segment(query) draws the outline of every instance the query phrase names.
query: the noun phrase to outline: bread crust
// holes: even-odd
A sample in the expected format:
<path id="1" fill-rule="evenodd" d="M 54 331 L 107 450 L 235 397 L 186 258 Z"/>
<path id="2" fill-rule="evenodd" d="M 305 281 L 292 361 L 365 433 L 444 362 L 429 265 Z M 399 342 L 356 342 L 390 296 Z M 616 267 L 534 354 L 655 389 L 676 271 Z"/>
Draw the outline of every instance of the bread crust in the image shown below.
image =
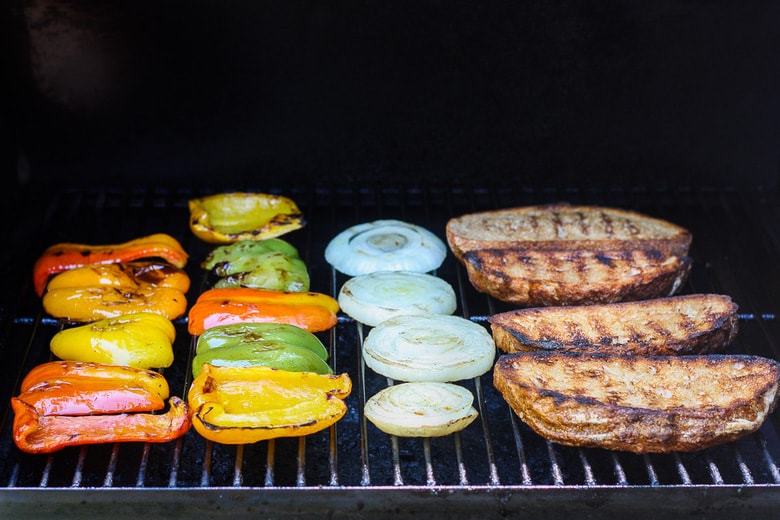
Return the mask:
<path id="1" fill-rule="evenodd" d="M 496 345 L 501 350 L 508 353 L 535 350 L 592 352 L 643 355 L 683 355 L 719 353 L 734 340 L 738 331 L 738 306 L 729 296 L 717 294 L 692 294 L 643 301 L 581 306 L 541 307 L 515 310 L 493 315 L 488 318 Z"/>
<path id="2" fill-rule="evenodd" d="M 467 251 L 482 249 L 575 250 L 582 251 L 655 250 L 667 255 L 686 256 L 693 237 L 687 229 L 667 221 L 628 210 L 595 206 L 558 203 L 553 204 L 519 207 L 467 214 L 449 219 L 446 228 L 446 235 L 448 243 L 455 256 L 462 261 Z"/>
<path id="3" fill-rule="evenodd" d="M 518 416 L 542 437 L 564 445 L 643 453 L 663 453 L 699 450 L 738 439 L 757 430 L 777 405 L 780 369 L 774 360 L 753 356 L 718 355 L 696 356 L 633 356 L 534 351 L 500 356 L 494 371 L 494 384 Z"/>
<path id="4" fill-rule="evenodd" d="M 692 263 L 691 257 L 670 255 L 654 250 L 579 251 L 526 250 L 514 248 L 510 249 L 476 249 L 464 254 L 464 262 L 470 282 L 477 290 L 505 302 L 525 307 L 598 304 L 649 299 L 674 295 L 688 278 Z"/>

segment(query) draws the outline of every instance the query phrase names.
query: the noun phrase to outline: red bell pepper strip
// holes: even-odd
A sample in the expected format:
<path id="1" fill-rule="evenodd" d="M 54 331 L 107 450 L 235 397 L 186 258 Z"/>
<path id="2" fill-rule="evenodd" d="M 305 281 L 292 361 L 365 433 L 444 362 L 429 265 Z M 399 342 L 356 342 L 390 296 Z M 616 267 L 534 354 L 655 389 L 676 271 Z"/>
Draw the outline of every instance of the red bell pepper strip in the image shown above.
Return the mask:
<path id="1" fill-rule="evenodd" d="M 18 399 L 34 407 L 39 414 L 50 416 L 54 415 L 67 416 L 114 413 L 144 412 L 160 410 L 165 406 L 164 398 L 141 387 L 125 386 L 109 380 L 92 380 L 88 381 L 68 380 L 51 380 L 39 384 L 19 395 Z"/>
<path id="2" fill-rule="evenodd" d="M 54 381 L 104 381 L 113 382 L 118 386 L 131 386 L 144 388 L 164 399 L 169 396 L 169 385 L 163 375 L 155 371 L 124 366 L 85 362 L 63 361 L 53 361 L 38 365 L 31 370 L 22 381 L 20 388 L 22 393 L 32 390 L 38 385 Z"/>
<path id="3" fill-rule="evenodd" d="M 131 240 L 120 244 L 100 245 L 93 245 L 70 243 L 62 243 L 53 245 L 46 249 L 36 262 L 33 269 L 33 280 L 36 293 L 41 296 L 51 275 L 66 270 L 91 264 L 105 264 L 127 262 L 144 258 L 162 258 L 174 266 L 181 268 L 185 266 L 188 258 L 187 254 L 178 241 L 169 235 L 163 233 L 159 233 Z"/>
<path id="4" fill-rule="evenodd" d="M 184 435 L 192 425 L 188 407 L 181 398 L 175 396 L 170 398 L 168 411 L 162 414 L 142 413 L 69 416 L 44 415 L 37 412 L 34 407 L 17 398 L 12 398 L 12 407 L 15 414 L 13 425 L 14 442 L 21 451 L 34 454 L 50 453 L 69 446 L 121 442 L 141 442 L 158 443 L 172 441 Z"/>

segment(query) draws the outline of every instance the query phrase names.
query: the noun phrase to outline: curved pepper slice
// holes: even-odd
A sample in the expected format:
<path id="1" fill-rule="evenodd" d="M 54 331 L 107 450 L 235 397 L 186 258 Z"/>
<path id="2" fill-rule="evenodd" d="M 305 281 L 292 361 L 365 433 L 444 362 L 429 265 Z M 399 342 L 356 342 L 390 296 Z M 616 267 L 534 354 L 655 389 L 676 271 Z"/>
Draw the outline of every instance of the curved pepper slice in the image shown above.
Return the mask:
<path id="1" fill-rule="evenodd" d="M 311 333 L 297 326 L 281 323 L 238 323 L 234 324 L 212 327 L 199 335 L 196 345 L 196 353 L 201 354 L 210 350 L 244 344 L 251 344 L 272 345 L 278 343 L 292 344 L 309 349 L 324 360 L 328 360 L 328 352 L 318 337 Z"/>
<path id="2" fill-rule="evenodd" d="M 350 394 L 352 387 L 348 374 L 332 375 L 322 375 L 309 372 L 290 372 L 261 366 L 249 367 L 217 367 L 206 364 L 200 376 L 194 379 L 188 395 L 188 400 L 191 410 L 193 427 L 206 439 L 225 444 L 245 444 L 273 438 L 300 436 L 317 432 L 337 422 L 346 413 L 347 407 L 343 399 Z"/>
<path id="3" fill-rule="evenodd" d="M 123 243 L 106 245 L 91 245 L 72 243 L 62 243 L 53 245 L 46 249 L 36 262 L 33 269 L 33 280 L 36 293 L 41 296 L 51 275 L 74 268 L 90 264 L 102 264 L 126 262 L 139 259 L 160 257 L 176 267 L 183 268 L 186 264 L 188 256 L 180 244 L 170 235 L 160 233 L 134 239 Z"/>
<path id="4" fill-rule="evenodd" d="M 106 319 L 75 327 L 63 329 L 54 335 L 50 342 L 50 349 L 55 356 L 64 360 L 102 363 L 142 368 L 163 368 L 171 366 L 174 360 L 173 345 L 175 338 L 175 328 L 170 320 L 161 315 L 150 313 L 134 313 Z"/>
<path id="5" fill-rule="evenodd" d="M 325 294 L 309 292 L 286 292 L 244 288 L 224 288 L 208 290 L 202 293 L 190 310 L 188 316 L 188 331 L 193 335 L 198 335 L 215 326 L 246 322 L 263 323 L 283 323 L 294 325 L 310 332 L 317 332 L 331 329 L 337 322 L 338 302 L 333 298 Z"/>
<path id="6" fill-rule="evenodd" d="M 12 398 L 11 404 L 15 415 L 13 425 L 14 442 L 21 451 L 35 454 L 50 453 L 69 446 L 121 442 L 141 442 L 158 443 L 172 441 L 184 435 L 192 425 L 188 407 L 182 399 L 174 396 L 170 398 L 168 412 L 160 414 L 143 413 L 73 416 L 43 415 L 37 412 L 34 407 L 17 398 Z"/>
<path id="7" fill-rule="evenodd" d="M 112 264 L 92 264 L 71 269 L 57 274 L 50 279 L 46 287 L 48 291 L 62 288 L 108 286 L 119 287 L 136 287 L 140 285 L 150 285 L 156 287 L 164 287 L 176 289 L 186 294 L 190 287 L 190 278 L 183 269 L 159 261 L 135 261 Z"/>
<path id="8" fill-rule="evenodd" d="M 116 365 L 112 365 L 90 362 L 52 361 L 35 366 L 25 377 L 20 386 L 20 392 L 24 393 L 33 390 L 40 385 L 56 381 L 70 381 L 82 383 L 87 386 L 90 382 L 107 381 L 123 387 L 139 387 L 164 399 L 168 397 L 170 390 L 167 381 L 162 374 L 155 371 Z"/>
<path id="9" fill-rule="evenodd" d="M 186 295 L 177 289 L 165 287 L 155 287 L 145 284 L 134 287 L 118 287 L 108 286 L 64 288 L 47 291 L 43 296 L 42 302 L 44 310 L 51 316 L 77 322 L 89 322 L 129 314 L 145 312 L 159 314 L 172 321 L 186 313 L 187 304 Z"/>
<path id="10" fill-rule="evenodd" d="M 141 387 L 118 385 L 116 381 L 107 379 L 86 381 L 85 380 L 52 380 L 41 383 L 21 394 L 18 399 L 31 406 L 41 415 L 77 416 L 98 413 L 120 413 L 156 411 L 164 408 L 164 397 L 145 388 Z"/>
<path id="11" fill-rule="evenodd" d="M 210 350 L 194 356 L 192 363 L 193 378 L 201 374 L 202 366 L 207 363 L 214 366 L 248 367 L 260 365 L 295 372 L 314 372 L 320 374 L 331 374 L 333 369 L 319 356 L 307 348 L 285 343 L 278 343 L 274 344 L 241 344 Z"/>
<path id="12" fill-rule="evenodd" d="M 302 214 L 294 201 L 284 196 L 261 193 L 248 193 L 237 192 L 217 194 L 189 200 L 190 220 L 190 229 L 197 238 L 209 243 L 230 243 L 242 240 L 261 240 L 280 236 L 291 231 L 302 228 L 305 224 Z"/>

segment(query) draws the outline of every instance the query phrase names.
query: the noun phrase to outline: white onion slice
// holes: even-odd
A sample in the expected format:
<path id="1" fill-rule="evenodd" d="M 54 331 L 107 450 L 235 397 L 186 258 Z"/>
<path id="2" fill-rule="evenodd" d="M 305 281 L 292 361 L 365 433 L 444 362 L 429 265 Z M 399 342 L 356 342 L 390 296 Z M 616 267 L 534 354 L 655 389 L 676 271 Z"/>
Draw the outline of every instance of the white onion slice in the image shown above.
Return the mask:
<path id="1" fill-rule="evenodd" d="M 453 314 L 457 306 L 455 292 L 451 285 L 443 279 L 428 274 L 403 271 L 381 271 L 354 277 L 344 283 L 338 296 L 338 302 L 342 311 L 359 322 L 371 326 L 375 326 L 393 316 L 405 314 Z"/>
<path id="2" fill-rule="evenodd" d="M 495 358 L 496 346 L 491 334 L 482 326 L 467 319 L 456 316 L 428 315 L 422 316 L 404 315 L 391 318 L 381 323 L 370 331 L 363 343 L 363 354 L 366 365 L 376 372 L 395 380 L 413 382 L 448 382 L 474 378 L 492 369 Z"/>
<path id="3" fill-rule="evenodd" d="M 364 409 L 366 418 L 382 431 L 388 434 L 405 437 L 431 437 L 447 435 L 461 430 L 476 419 L 478 413 L 473 406 L 473 394 L 463 387 L 449 383 L 439 383 L 422 382 L 418 383 L 405 383 L 385 388 L 370 398 L 366 403 Z"/>
<path id="4" fill-rule="evenodd" d="M 379 271 L 398 271 L 429 272 L 439 267 L 443 262 L 447 253 L 447 248 L 443 241 L 423 227 L 397 220 L 378 220 L 353 226 L 336 235 L 328 244 L 325 251 L 325 260 L 337 270 L 349 276 L 356 276 Z"/>

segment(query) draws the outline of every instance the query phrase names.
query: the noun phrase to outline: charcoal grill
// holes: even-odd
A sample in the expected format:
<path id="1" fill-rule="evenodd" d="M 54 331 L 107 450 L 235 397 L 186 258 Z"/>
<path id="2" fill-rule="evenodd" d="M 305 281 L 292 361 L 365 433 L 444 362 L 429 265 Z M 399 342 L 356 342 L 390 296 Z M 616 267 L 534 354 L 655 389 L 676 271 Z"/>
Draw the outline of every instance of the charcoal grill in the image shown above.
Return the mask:
<path id="1" fill-rule="evenodd" d="M 44 516 L 77 517 L 90 513 L 120 517 L 152 514 L 160 516 L 362 518 L 423 514 L 459 518 L 495 516 L 550 518 L 591 518 L 609 514 L 652 519 L 667 514 L 697 518 L 768 517 L 780 502 L 780 416 L 776 411 L 757 433 L 733 443 L 693 453 L 645 456 L 560 446 L 543 440 L 520 422 L 493 387 L 490 374 L 462 383 L 474 392 L 481 417 L 460 434 L 427 440 L 394 438 L 380 432 L 363 418 L 362 407 L 367 398 L 390 382 L 363 366 L 359 347 L 368 330 L 347 317 L 322 338 L 331 350 L 334 369 L 348 372 L 355 383 L 347 415 L 332 429 L 300 439 L 282 439 L 243 446 L 227 446 L 207 442 L 192 430 L 179 441 L 161 445 L 123 444 L 69 448 L 48 456 L 23 454 L 12 443 L 9 401 L 26 371 L 50 358 L 48 340 L 62 325 L 44 314 L 31 286 L 31 265 L 45 247 L 56 242 L 111 243 L 155 232 L 166 232 L 179 239 L 192 257 L 187 269 L 193 281 L 190 301 L 211 282 L 198 264 L 211 247 L 194 239 L 187 226 L 187 199 L 218 191 L 242 190 L 281 193 L 296 200 L 307 218 L 307 227 L 288 236 L 310 266 L 313 290 L 335 294 L 346 278 L 326 265 L 322 254 L 329 239 L 348 225 L 380 218 L 397 218 L 425 226 L 442 237 L 447 218 L 467 212 L 555 201 L 625 207 L 670 220 L 692 230 L 694 268 L 683 292 L 717 292 L 731 295 L 740 307 L 740 332 L 730 351 L 779 358 L 778 297 L 780 293 L 780 212 L 776 190 L 759 186 L 722 187 L 684 186 L 530 187 L 513 183 L 436 185 L 407 183 L 293 187 L 244 184 L 217 187 L 83 187 L 48 191 L 30 187 L 18 190 L 19 209 L 5 212 L 8 243 L 0 263 L 4 280 L 0 318 L 0 401 L 3 410 L 0 434 L 0 518 Z M 475 291 L 451 253 L 436 274 L 449 281 L 458 292 L 458 314 L 486 326 L 486 317 L 510 307 Z M 189 367 L 194 346 L 184 318 L 176 321 L 175 364 L 164 371 L 174 394 L 185 395 L 191 378 Z"/>

